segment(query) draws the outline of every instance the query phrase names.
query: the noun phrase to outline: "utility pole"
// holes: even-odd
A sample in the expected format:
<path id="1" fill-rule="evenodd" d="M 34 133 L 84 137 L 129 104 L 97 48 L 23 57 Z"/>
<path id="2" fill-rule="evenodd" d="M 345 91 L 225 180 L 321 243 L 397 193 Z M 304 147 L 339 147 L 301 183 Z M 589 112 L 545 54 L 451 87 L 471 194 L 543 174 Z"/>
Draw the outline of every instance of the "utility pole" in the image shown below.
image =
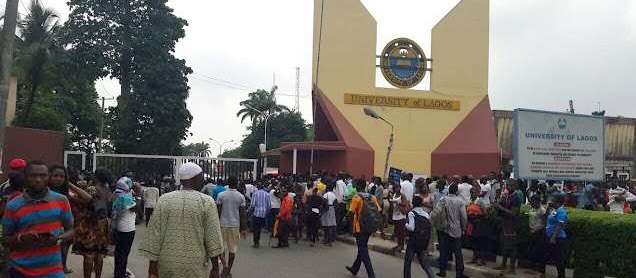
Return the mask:
<path id="1" fill-rule="evenodd" d="M 13 59 L 15 34 L 18 14 L 18 4 L 19 0 L 6 0 L 3 30 L 1 42 L 2 46 L 0 57 L 0 162 L 1 160 L 4 147 L 5 129 L 7 125 L 6 120 L 7 101 L 9 93 L 11 71 Z"/>
<path id="2" fill-rule="evenodd" d="M 100 124 L 99 137 L 97 147 L 97 153 L 101 152 L 102 150 L 103 131 L 104 129 L 105 103 L 106 100 L 114 100 L 114 98 L 108 98 L 102 97 L 101 107 Z"/>
<path id="3" fill-rule="evenodd" d="M 295 103 L 294 110 L 298 112 L 299 110 L 300 89 L 300 67 L 296 67 L 296 82 Z"/>

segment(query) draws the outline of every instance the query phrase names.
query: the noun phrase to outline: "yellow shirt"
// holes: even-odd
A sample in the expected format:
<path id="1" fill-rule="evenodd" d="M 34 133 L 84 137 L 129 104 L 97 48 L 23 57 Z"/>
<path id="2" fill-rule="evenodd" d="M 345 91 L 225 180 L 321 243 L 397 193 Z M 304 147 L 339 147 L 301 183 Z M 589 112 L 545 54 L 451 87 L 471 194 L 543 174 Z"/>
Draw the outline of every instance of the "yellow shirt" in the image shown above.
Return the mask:
<path id="1" fill-rule="evenodd" d="M 350 211 L 352 212 L 354 217 L 353 220 L 354 229 L 354 233 L 359 233 L 361 229 L 360 228 L 360 222 L 359 218 L 364 202 L 363 198 L 358 194 L 353 197 L 351 201 L 350 207 Z M 376 197 L 372 195 L 371 194 L 372 199 L 378 208 L 378 211 L 381 211 L 381 208 Z"/>
<path id="2" fill-rule="evenodd" d="M 317 188 L 319 193 L 322 193 L 326 191 L 326 186 L 323 182 L 319 181 L 316 185 Z"/>

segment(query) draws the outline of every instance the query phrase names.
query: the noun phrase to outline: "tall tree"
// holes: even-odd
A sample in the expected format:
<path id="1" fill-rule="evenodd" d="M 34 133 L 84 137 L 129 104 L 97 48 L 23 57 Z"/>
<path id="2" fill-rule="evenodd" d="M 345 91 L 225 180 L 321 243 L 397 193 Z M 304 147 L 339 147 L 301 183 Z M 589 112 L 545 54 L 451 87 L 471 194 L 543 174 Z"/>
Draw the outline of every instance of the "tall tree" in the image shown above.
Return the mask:
<path id="1" fill-rule="evenodd" d="M 53 55 L 58 47 L 59 30 L 58 17 L 53 10 L 45 7 L 37 0 L 32 0 L 25 18 L 19 22 L 20 38 L 18 42 L 18 51 L 16 57 L 16 70 L 21 80 L 20 85 L 21 92 L 24 96 L 24 102 L 19 104 L 23 105 L 19 111 L 17 118 L 18 124 L 27 125 L 32 125 L 31 119 L 33 107 L 40 89 L 45 86 L 50 85 L 45 83 L 52 80 L 52 75 L 53 71 L 51 70 Z M 43 111 L 36 111 L 37 114 Z"/>
<path id="2" fill-rule="evenodd" d="M 268 91 L 261 89 L 256 90 L 255 92 L 251 92 L 246 100 L 240 102 L 241 108 L 237 113 L 237 117 L 240 117 L 242 123 L 245 119 L 249 118 L 253 125 L 259 121 L 262 121 L 268 115 L 272 115 L 276 113 L 291 110 L 283 105 L 276 104 L 275 91 L 278 89 L 275 87 Z M 264 112 L 260 114 L 258 111 Z"/>
<path id="3" fill-rule="evenodd" d="M 97 135 L 97 125 L 99 114 L 99 107 L 96 102 L 97 93 L 94 87 L 94 80 L 86 78 L 81 67 L 73 62 L 69 53 L 60 42 L 60 28 L 57 17 L 54 11 L 44 6 L 39 1 L 33 0 L 30 5 L 24 19 L 20 21 L 17 42 L 17 52 L 14 69 L 18 77 L 18 89 L 16 118 L 13 124 L 19 126 L 51 130 L 62 131 L 66 133 L 66 148 L 92 153 Z"/>
<path id="4" fill-rule="evenodd" d="M 66 27 L 65 40 L 70 46 L 78 62 L 83 64 L 87 72 L 97 78 L 109 77 L 119 79 L 121 91 L 114 117 L 112 140 L 117 152 L 156 154 L 172 154 L 177 151 L 180 141 L 185 138 L 192 119 L 185 102 L 188 96 L 187 75 L 193 71 L 183 61 L 173 56 L 176 42 L 185 36 L 184 27 L 188 22 L 172 14 L 173 10 L 166 5 L 167 0 L 68 0 L 71 11 Z"/>
<path id="5" fill-rule="evenodd" d="M 209 144 L 204 142 L 199 142 L 201 143 L 193 143 L 185 145 L 182 148 L 182 153 L 180 154 L 187 156 L 196 156 L 209 157 L 211 154 L 210 146 Z"/>

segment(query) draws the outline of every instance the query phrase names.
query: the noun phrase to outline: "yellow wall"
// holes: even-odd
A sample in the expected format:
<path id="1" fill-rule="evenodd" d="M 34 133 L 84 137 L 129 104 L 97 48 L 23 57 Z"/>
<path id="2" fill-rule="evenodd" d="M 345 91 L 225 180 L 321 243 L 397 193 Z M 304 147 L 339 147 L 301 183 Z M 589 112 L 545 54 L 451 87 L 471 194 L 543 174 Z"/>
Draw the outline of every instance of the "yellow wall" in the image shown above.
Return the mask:
<path id="1" fill-rule="evenodd" d="M 315 0 L 314 25 L 313 81 L 375 150 L 374 173 L 381 176 L 384 171 L 384 164 L 390 128 L 384 123 L 365 116 L 362 112 L 363 106 L 344 104 L 344 93 L 418 97 L 461 101 L 460 111 L 450 111 L 386 107 L 372 107 L 395 125 L 395 144 L 390 165 L 412 172 L 430 174 L 431 153 L 483 98 L 487 96 L 488 82 L 489 0 L 463 0 L 434 27 L 432 34 L 432 62 L 431 91 L 384 88 L 375 88 L 376 55 L 382 50 L 376 50 L 376 21 L 359 0 L 325 0 L 325 6 L 321 7 L 322 0 Z M 318 46 L 322 11 L 322 40 Z M 420 44 L 428 43 L 411 38 Z M 320 47 L 320 59 L 318 64 L 318 51 Z"/>

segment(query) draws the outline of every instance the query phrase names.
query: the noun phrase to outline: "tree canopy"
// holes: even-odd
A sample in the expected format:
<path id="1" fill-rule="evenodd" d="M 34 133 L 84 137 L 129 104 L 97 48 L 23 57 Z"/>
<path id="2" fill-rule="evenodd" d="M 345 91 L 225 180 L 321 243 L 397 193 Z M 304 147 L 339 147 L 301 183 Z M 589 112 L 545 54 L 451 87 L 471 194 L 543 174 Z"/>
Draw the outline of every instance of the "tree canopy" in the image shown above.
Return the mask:
<path id="1" fill-rule="evenodd" d="M 173 10 L 166 5 L 167 0 L 140 0 L 136 1 L 116 0 L 69 0 L 68 4 L 71 10 L 67 24 L 64 39 L 68 44 L 76 62 L 82 65 L 85 73 L 95 79 L 107 77 L 118 79 L 121 87 L 117 108 L 112 110 L 112 129 L 111 140 L 117 152 L 124 153 L 165 154 L 173 154 L 178 151 L 180 142 L 185 138 L 192 119 L 185 102 L 188 96 L 187 75 L 193 72 L 184 61 L 173 56 L 176 42 L 185 36 L 186 21 L 174 15 Z"/>

